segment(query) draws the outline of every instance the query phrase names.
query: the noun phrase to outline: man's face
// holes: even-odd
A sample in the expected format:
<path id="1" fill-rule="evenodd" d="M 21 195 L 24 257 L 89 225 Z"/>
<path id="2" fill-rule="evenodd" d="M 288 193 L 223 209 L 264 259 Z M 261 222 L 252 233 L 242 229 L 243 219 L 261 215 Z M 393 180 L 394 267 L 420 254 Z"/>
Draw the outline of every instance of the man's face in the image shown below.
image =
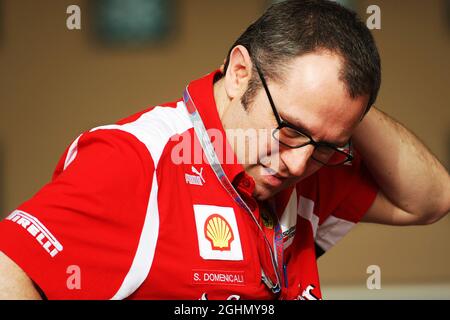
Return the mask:
<path id="1" fill-rule="evenodd" d="M 268 80 L 268 86 L 275 105 L 282 119 L 296 126 L 317 141 L 332 143 L 337 146 L 343 146 L 347 143 L 360 120 L 368 101 L 368 97 L 359 97 L 352 99 L 349 95 L 344 84 L 339 78 L 342 62 L 338 55 L 323 52 L 304 55 L 294 59 L 289 65 L 282 83 L 278 83 Z M 235 149 L 238 158 L 243 164 L 246 171 L 255 181 L 255 189 L 254 196 L 259 200 L 265 200 L 282 190 L 298 182 L 316 172 L 322 165 L 311 158 L 315 146 L 310 145 L 300 148 L 292 149 L 279 144 L 274 148 L 276 141 L 272 138 L 267 138 L 267 134 L 278 126 L 264 88 L 260 88 L 247 110 L 243 112 L 243 106 L 238 101 L 234 101 L 235 106 L 232 113 L 235 128 L 248 129 L 258 129 L 260 134 L 255 136 L 249 135 L 246 140 L 246 148 L 239 148 Z M 256 161 L 248 161 L 248 151 L 254 145 L 265 146 L 257 151 Z"/>

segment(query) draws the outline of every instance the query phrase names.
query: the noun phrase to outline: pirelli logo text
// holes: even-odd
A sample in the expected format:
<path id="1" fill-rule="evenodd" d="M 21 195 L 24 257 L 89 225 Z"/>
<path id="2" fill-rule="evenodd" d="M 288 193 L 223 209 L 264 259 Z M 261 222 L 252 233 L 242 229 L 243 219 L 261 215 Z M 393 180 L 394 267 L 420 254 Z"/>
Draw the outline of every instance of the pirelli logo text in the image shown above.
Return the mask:
<path id="1" fill-rule="evenodd" d="M 57 254 L 63 250 L 63 246 L 37 218 L 25 212 L 18 210 L 14 210 L 6 219 L 16 223 L 21 226 L 28 231 L 29 234 L 33 236 L 40 245 L 48 252 L 51 257 L 55 257 Z"/>

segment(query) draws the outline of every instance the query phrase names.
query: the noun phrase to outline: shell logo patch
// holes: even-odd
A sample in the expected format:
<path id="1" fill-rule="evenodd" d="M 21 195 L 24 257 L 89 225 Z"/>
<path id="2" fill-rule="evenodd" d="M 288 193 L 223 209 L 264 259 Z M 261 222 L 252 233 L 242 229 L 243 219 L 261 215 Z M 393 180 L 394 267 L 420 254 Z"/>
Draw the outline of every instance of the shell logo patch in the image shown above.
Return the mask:
<path id="1" fill-rule="evenodd" d="M 224 218 L 218 214 L 213 214 L 207 218 L 204 229 L 206 238 L 210 241 L 212 246 L 213 250 L 218 250 L 229 251 L 231 248 L 231 242 L 235 239 L 231 228 L 227 221 Z"/>
<path id="2" fill-rule="evenodd" d="M 235 214 L 233 208 L 229 207 L 223 207 L 208 205 L 193 205 L 194 210 L 200 256 L 206 260 L 224 260 L 239 261 L 243 260 L 243 256 L 238 227 Z"/>

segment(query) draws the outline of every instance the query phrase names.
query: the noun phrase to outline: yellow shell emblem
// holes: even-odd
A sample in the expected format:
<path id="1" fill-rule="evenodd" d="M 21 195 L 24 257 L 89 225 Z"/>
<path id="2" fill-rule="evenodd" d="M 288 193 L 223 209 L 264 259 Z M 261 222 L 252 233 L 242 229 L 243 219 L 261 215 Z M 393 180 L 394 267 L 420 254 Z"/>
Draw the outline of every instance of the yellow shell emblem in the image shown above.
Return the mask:
<path id="1" fill-rule="evenodd" d="M 229 224 L 221 215 L 217 214 L 212 214 L 205 222 L 204 228 L 205 236 L 211 243 L 213 251 L 214 250 L 229 251 L 231 248 L 231 243 L 234 239 L 233 231 Z"/>

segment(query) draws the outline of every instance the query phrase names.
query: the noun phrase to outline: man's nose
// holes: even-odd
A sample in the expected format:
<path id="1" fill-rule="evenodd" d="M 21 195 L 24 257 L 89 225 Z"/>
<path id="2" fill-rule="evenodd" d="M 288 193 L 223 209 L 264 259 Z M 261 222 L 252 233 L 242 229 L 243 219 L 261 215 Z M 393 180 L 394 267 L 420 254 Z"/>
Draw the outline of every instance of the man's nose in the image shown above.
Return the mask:
<path id="1" fill-rule="evenodd" d="M 311 158 L 314 151 L 314 145 L 308 145 L 301 148 L 284 148 L 284 150 L 280 150 L 280 159 L 284 164 L 290 176 L 299 177 L 304 173 L 307 167 L 308 162 Z"/>

